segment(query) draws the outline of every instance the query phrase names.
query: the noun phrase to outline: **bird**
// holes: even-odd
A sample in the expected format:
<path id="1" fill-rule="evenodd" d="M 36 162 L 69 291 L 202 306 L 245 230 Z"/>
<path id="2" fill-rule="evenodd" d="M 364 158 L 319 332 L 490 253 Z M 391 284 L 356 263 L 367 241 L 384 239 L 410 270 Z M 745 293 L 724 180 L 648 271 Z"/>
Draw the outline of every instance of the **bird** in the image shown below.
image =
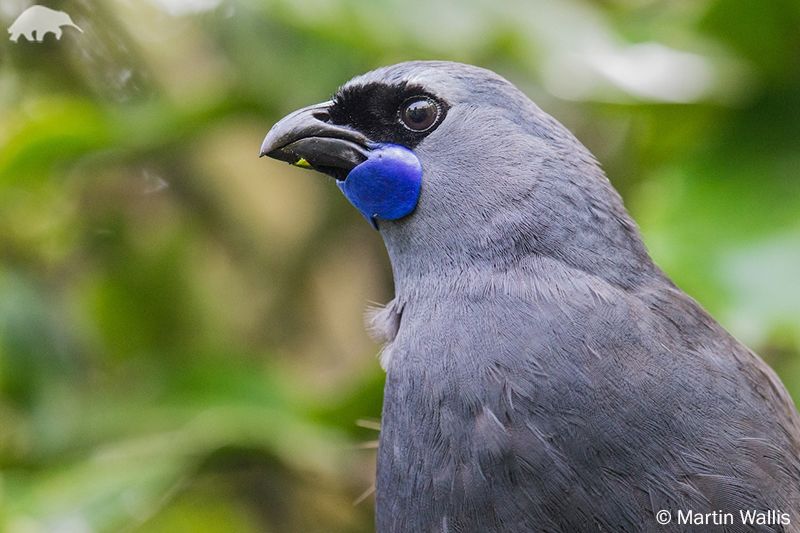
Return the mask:
<path id="1" fill-rule="evenodd" d="M 382 237 L 391 263 L 395 298 L 371 315 L 369 327 L 384 344 L 379 358 L 386 373 L 376 476 L 375 525 L 377 532 L 531 532 L 800 531 L 800 415 L 780 379 L 760 357 L 737 340 L 652 262 L 637 226 L 594 156 L 569 131 L 502 76 L 484 68 L 446 61 L 410 61 L 369 71 L 346 82 L 329 101 L 300 109 L 277 122 L 267 133 L 259 154 L 326 174 Z"/>

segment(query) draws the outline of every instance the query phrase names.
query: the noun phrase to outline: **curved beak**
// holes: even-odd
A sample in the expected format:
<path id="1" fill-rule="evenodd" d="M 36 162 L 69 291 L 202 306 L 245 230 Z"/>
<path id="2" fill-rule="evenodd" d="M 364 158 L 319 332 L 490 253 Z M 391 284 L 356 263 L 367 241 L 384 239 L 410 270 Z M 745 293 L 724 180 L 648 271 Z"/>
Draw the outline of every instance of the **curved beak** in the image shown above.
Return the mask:
<path id="1" fill-rule="evenodd" d="M 339 180 L 344 180 L 349 172 L 368 158 L 370 141 L 362 133 L 343 126 L 332 124 L 328 109 L 332 102 L 328 101 L 298 110 L 286 116 L 273 126 L 266 136 L 261 147 L 260 156 L 266 156 L 304 168 L 311 168 L 327 174 Z"/>

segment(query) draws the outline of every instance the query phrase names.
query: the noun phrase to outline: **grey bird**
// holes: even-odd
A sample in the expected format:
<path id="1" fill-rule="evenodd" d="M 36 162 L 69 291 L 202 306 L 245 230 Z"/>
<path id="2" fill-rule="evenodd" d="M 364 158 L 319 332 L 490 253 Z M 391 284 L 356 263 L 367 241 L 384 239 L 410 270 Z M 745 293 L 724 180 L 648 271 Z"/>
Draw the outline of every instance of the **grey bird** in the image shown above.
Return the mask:
<path id="1" fill-rule="evenodd" d="M 396 297 L 372 317 L 372 326 L 385 344 L 380 358 L 387 374 L 377 466 L 376 525 L 378 532 L 800 531 L 800 416 L 776 373 L 670 281 L 649 257 L 636 225 L 593 156 L 570 132 L 502 77 L 482 68 L 457 63 L 418 61 L 381 68 L 355 78 L 339 89 L 332 101 L 299 110 L 274 125 L 263 142 L 261 154 L 327 173 L 382 235 L 392 263 Z"/>

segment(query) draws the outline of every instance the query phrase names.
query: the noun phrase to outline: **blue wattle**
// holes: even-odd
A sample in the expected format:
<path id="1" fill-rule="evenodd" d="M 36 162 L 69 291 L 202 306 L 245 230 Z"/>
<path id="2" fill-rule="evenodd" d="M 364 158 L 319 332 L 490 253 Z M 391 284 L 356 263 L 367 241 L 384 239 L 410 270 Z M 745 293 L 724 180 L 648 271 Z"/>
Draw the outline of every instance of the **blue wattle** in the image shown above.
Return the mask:
<path id="1" fill-rule="evenodd" d="M 420 162 L 412 151 L 404 147 L 390 144 L 384 144 L 372 149 L 367 160 L 352 169 L 345 180 L 336 183 L 349 200 L 373 226 L 377 228 L 377 219 L 396 220 L 408 215 L 415 209 L 420 195 L 422 178 L 422 168 Z"/>

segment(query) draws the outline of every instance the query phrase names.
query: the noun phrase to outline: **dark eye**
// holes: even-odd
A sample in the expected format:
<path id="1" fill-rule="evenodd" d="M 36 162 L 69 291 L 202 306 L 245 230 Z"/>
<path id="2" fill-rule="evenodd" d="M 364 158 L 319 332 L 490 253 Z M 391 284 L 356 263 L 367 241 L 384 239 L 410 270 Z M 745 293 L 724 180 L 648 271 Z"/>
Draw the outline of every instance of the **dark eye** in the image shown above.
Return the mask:
<path id="1" fill-rule="evenodd" d="M 425 131 L 434 125 L 439 115 L 439 106 L 431 98 L 425 97 L 412 97 L 405 101 L 401 106 L 399 111 L 401 121 L 408 129 L 419 132 Z"/>

